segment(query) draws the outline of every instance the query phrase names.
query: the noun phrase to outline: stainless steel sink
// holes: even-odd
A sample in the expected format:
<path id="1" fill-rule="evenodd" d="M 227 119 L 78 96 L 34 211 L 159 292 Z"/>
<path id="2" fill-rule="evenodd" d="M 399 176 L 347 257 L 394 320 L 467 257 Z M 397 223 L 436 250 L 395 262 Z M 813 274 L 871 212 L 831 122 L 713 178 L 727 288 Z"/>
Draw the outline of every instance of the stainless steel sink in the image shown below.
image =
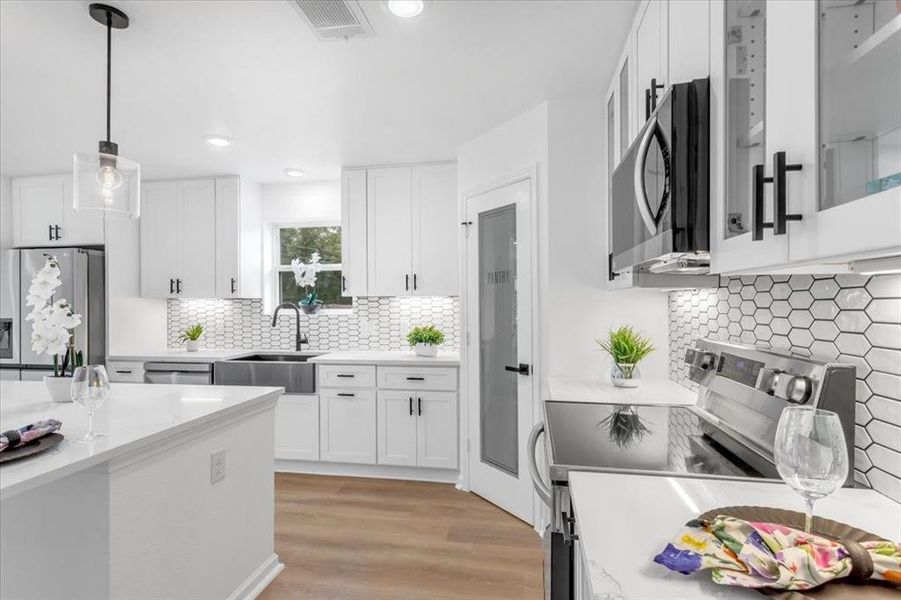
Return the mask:
<path id="1" fill-rule="evenodd" d="M 287 393 L 316 393 L 316 377 L 315 364 L 306 362 L 311 358 L 321 353 L 262 353 L 238 357 L 230 360 L 215 362 L 213 373 L 214 384 L 221 385 L 270 386 L 284 387 Z"/>

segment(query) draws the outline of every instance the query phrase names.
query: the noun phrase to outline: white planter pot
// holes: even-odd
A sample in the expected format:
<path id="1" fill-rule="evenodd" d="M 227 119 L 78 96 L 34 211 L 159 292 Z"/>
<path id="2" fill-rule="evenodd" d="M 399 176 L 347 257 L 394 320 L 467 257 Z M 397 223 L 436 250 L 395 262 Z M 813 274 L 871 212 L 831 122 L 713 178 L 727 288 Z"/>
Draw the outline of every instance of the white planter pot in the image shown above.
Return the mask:
<path id="1" fill-rule="evenodd" d="M 199 340 L 186 340 L 186 350 L 189 352 L 197 352 L 200 348 L 200 344 Z"/>
<path id="2" fill-rule="evenodd" d="M 418 356 L 429 357 L 434 357 L 437 355 L 438 349 L 437 345 L 419 343 L 414 346 L 414 351 Z"/>
<path id="3" fill-rule="evenodd" d="M 48 390 L 53 401 L 59 403 L 63 403 L 72 402 L 71 392 L 72 382 L 72 377 L 64 377 L 44 376 L 43 380 Z"/>

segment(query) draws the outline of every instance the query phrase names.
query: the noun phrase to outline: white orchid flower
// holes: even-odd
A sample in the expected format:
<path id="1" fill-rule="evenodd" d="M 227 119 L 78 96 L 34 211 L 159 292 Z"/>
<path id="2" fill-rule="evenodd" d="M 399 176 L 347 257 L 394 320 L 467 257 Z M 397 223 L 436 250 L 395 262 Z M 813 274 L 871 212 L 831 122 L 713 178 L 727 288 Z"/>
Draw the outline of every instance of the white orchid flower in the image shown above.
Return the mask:
<path id="1" fill-rule="evenodd" d="M 72 332 L 82 321 L 81 315 L 74 313 L 65 299 L 59 299 L 51 304 L 50 300 L 57 288 L 61 286 L 60 271 L 55 257 L 48 256 L 43 268 L 38 271 L 31 283 L 25 305 L 32 307 L 32 311 L 25 318 L 32 323 L 32 349 L 36 352 L 49 355 L 58 355 L 66 353 L 72 343 Z"/>

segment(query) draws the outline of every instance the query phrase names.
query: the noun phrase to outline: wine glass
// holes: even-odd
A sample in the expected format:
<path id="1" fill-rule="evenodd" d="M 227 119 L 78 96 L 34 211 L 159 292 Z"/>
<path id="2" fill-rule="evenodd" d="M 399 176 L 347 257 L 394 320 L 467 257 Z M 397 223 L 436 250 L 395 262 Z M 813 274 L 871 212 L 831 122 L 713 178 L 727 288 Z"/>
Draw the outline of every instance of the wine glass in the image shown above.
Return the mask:
<path id="1" fill-rule="evenodd" d="M 110 388 L 107 373 L 103 365 L 88 365 L 75 369 L 72 380 L 71 393 L 73 401 L 87 411 L 88 419 L 88 430 L 84 435 L 76 439 L 76 441 L 85 442 L 92 441 L 106 434 L 93 431 L 93 418 L 95 410 L 101 406 L 110 394 Z"/>
<path id="2" fill-rule="evenodd" d="M 842 486 L 847 477 L 849 469 L 849 458 L 844 433 L 837 413 L 808 407 L 790 407 L 783 410 L 777 428 L 775 443 L 775 458 L 777 470 L 784 481 L 805 499 L 805 532 L 811 533 L 814 502 L 833 493 Z"/>

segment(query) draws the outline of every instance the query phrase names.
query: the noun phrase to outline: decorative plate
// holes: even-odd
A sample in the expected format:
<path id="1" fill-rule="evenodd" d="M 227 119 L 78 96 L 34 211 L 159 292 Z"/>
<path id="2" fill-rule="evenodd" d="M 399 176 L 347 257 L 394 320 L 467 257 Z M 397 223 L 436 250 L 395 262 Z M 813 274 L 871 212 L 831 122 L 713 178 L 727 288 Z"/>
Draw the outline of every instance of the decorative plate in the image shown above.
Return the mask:
<path id="1" fill-rule="evenodd" d="M 841 579 L 826 584 L 812 590 L 798 591 L 770 590 L 758 590 L 761 594 L 780 600 L 846 600 L 850 598 L 857 600 L 898 600 L 899 596 L 898 587 L 873 581 L 864 582 Z M 757 506 L 732 506 L 709 510 L 698 517 L 703 520 L 710 520 L 719 515 L 728 516 L 744 520 L 785 525 L 803 531 L 805 518 L 804 513 L 781 509 Z M 846 540 L 857 542 L 881 540 L 885 538 L 846 524 L 820 517 L 814 516 L 812 528 L 814 534 L 837 541 Z"/>
<path id="2" fill-rule="evenodd" d="M 4 463 L 16 460 L 37 454 L 45 451 L 58 445 L 64 438 L 63 434 L 55 433 L 51 433 L 32 442 L 15 448 L 11 450 L 0 452 L 0 463 Z"/>

